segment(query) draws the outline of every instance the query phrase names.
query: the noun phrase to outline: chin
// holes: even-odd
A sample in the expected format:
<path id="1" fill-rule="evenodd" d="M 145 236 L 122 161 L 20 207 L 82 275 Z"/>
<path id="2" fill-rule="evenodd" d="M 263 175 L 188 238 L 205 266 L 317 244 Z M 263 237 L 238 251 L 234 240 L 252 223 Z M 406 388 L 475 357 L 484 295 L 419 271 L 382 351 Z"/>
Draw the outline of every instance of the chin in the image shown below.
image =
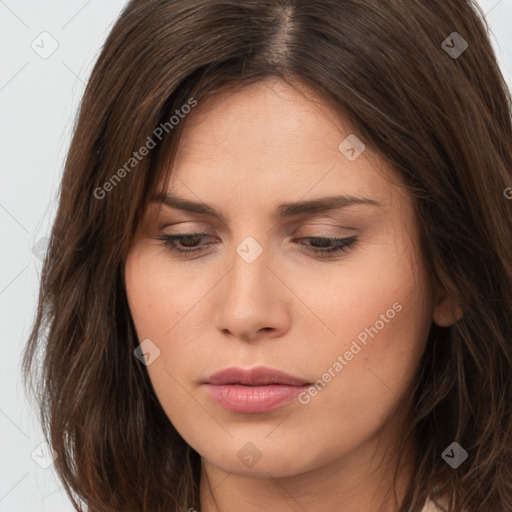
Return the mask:
<path id="1" fill-rule="evenodd" d="M 297 441 L 296 445 L 291 445 L 289 441 L 285 444 L 280 440 L 265 439 L 269 431 L 260 437 L 247 435 L 242 439 L 233 438 L 229 443 L 222 443 L 208 442 L 208 447 L 203 451 L 196 449 L 208 463 L 229 473 L 244 476 L 268 478 L 269 474 L 276 478 L 288 477 L 303 473 L 322 466 L 325 462 L 320 454 L 316 457 L 303 440 Z M 217 446 L 213 451 L 212 446 Z"/>

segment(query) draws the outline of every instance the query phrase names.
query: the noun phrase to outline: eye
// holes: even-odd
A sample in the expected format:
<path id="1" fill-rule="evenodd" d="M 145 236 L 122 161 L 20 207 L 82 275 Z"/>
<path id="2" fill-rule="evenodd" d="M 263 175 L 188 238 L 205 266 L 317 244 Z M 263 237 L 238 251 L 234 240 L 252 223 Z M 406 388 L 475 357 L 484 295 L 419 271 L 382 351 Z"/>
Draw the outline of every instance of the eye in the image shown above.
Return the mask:
<path id="1" fill-rule="evenodd" d="M 194 245 L 199 241 L 200 242 L 209 235 L 202 233 L 194 233 L 190 234 L 164 235 L 155 238 L 158 240 L 170 251 L 180 255 L 189 255 L 204 251 L 202 248 L 198 248 Z M 183 247 L 189 247 L 184 249 L 177 246 L 175 242 L 179 242 Z"/>
<path id="2" fill-rule="evenodd" d="M 202 247 L 199 245 L 202 241 L 211 236 L 205 233 L 193 233 L 191 234 L 161 235 L 155 239 L 161 242 L 167 250 L 180 256 L 188 257 L 205 252 L 204 244 Z M 329 257 L 333 257 L 341 253 L 348 252 L 358 240 L 356 236 L 351 237 L 343 238 L 311 237 L 307 237 L 299 240 L 308 240 L 309 244 L 298 242 L 300 246 L 304 246 L 306 251 L 320 256 Z"/>
<path id="3" fill-rule="evenodd" d="M 357 240 L 356 235 L 351 237 L 343 238 L 308 237 L 304 240 L 314 241 L 312 245 L 307 245 L 307 250 L 316 254 L 323 255 L 335 255 L 339 253 L 348 252 L 353 246 Z M 320 242 L 320 246 L 318 247 L 314 245 L 314 244 Z"/>

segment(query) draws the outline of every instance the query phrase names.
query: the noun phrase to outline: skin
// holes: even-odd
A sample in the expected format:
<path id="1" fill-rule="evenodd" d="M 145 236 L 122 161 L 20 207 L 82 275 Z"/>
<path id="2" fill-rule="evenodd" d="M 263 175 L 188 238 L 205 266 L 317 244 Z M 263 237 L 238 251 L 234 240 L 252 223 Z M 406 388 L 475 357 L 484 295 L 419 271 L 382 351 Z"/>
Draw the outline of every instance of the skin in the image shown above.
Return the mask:
<path id="1" fill-rule="evenodd" d="M 227 222 L 205 214 L 190 213 L 154 203 L 141 224 L 126 259 L 125 282 L 131 312 L 140 341 L 149 338 L 161 351 L 147 369 L 158 399 L 180 435 L 202 456 L 201 511 L 339 511 L 397 510 L 412 469 L 413 445 L 400 465 L 395 495 L 392 480 L 403 416 L 410 403 L 409 392 L 433 321 L 447 327 L 461 315 L 455 303 L 431 285 L 419 252 L 419 232 L 411 199 L 399 185 L 398 177 L 368 147 L 354 162 L 346 158 L 337 147 L 352 131 L 312 90 L 271 78 L 233 92 L 219 93 L 200 103 L 188 117 L 167 189 L 193 201 L 206 202 L 221 211 Z M 348 362 L 307 405 L 295 400 L 276 410 L 257 414 L 242 414 L 229 411 L 212 401 L 200 383 L 213 373 L 230 366 L 269 366 L 315 383 L 366 328 L 373 325 L 397 302 L 403 308 Z M 337 210 L 278 220 L 272 215 L 279 204 L 333 195 L 346 194 L 378 200 L 383 206 L 357 205 Z M 308 252 L 312 237 L 347 237 L 358 236 L 353 248 L 329 259 Z M 201 231 L 211 237 L 178 246 L 184 249 L 198 247 L 205 251 L 189 258 L 172 253 L 156 237 L 166 234 L 191 234 Z M 264 251 L 250 264 L 235 250 L 247 236 L 252 236 Z M 249 468 L 236 455 L 250 441 L 262 457 Z"/>

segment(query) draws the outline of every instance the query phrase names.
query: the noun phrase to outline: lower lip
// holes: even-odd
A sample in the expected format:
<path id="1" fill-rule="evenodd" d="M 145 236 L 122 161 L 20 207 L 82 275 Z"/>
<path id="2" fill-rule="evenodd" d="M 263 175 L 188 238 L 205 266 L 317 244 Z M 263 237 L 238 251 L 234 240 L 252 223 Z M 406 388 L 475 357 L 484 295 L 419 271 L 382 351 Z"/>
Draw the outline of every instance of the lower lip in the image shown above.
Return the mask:
<path id="1" fill-rule="evenodd" d="M 308 385 L 300 386 L 284 385 L 247 386 L 234 384 L 226 385 L 218 385 L 206 384 L 206 389 L 212 399 L 226 409 L 234 412 L 243 413 L 262 413 L 276 409 L 290 402 L 306 389 Z"/>

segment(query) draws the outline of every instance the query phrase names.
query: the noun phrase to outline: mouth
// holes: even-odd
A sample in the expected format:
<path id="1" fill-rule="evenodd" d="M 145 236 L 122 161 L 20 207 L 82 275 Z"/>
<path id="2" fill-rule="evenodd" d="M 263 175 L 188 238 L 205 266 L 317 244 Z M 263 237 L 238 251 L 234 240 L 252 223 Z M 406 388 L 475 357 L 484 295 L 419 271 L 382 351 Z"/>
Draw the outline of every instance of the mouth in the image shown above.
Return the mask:
<path id="1" fill-rule="evenodd" d="M 237 384 L 247 386 L 257 386 L 278 385 L 297 386 L 312 385 L 307 380 L 292 376 L 280 370 L 264 367 L 257 367 L 250 369 L 231 367 L 215 373 L 208 378 L 204 383 L 215 385 L 228 385 Z"/>
<path id="2" fill-rule="evenodd" d="M 261 413 L 270 411 L 283 406 L 295 398 L 312 384 L 304 379 L 292 376 L 279 370 L 263 367 L 246 370 L 241 368 L 227 368 L 210 376 L 203 384 L 211 399 L 224 408 L 233 412 L 244 413 Z"/>

